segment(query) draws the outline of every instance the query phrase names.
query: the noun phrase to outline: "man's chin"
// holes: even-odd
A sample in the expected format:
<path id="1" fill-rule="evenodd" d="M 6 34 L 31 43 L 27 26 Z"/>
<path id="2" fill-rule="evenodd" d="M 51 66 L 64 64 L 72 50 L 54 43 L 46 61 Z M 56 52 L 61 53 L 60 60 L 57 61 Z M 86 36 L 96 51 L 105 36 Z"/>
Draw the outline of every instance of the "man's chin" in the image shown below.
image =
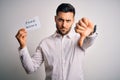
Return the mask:
<path id="1" fill-rule="evenodd" d="M 58 30 L 57 32 L 63 36 L 69 33 L 70 31 L 71 30 L 66 31 L 68 30 Z"/>
<path id="2" fill-rule="evenodd" d="M 65 35 L 69 33 L 69 31 L 65 31 L 67 32 L 61 32 L 62 35 Z"/>

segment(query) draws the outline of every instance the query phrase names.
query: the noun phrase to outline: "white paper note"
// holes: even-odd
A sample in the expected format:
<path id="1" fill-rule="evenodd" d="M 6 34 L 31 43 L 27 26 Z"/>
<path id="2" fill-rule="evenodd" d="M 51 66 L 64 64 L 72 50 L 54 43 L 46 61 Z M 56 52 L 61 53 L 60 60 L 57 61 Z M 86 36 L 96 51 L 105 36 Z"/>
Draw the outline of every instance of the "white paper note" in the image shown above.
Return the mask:
<path id="1" fill-rule="evenodd" d="M 35 17 L 34 17 L 25 21 L 25 27 L 27 31 L 31 30 L 35 30 L 40 28 L 40 24 L 39 17 L 37 16 Z"/>

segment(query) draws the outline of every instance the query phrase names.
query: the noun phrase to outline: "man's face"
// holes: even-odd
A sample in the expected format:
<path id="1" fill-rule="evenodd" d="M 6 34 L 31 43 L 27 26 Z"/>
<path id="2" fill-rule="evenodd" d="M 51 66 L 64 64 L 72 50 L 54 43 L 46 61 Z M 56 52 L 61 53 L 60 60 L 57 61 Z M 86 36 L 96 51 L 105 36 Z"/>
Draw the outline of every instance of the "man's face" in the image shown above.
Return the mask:
<path id="1" fill-rule="evenodd" d="M 65 35 L 71 30 L 72 25 L 74 21 L 74 14 L 71 12 L 59 12 L 57 16 L 55 16 L 55 20 L 58 33 L 59 33 L 64 36 Z"/>

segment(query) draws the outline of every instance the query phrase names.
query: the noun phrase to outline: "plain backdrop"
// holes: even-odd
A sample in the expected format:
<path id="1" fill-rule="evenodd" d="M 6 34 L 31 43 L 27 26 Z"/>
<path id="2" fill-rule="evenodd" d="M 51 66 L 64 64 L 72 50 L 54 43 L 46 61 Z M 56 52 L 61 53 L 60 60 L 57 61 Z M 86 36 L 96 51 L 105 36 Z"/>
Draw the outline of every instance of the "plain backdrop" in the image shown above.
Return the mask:
<path id="1" fill-rule="evenodd" d="M 64 2 L 67 2 L 72 4 L 76 9 L 75 23 L 80 19 L 83 17 L 86 17 L 90 19 L 96 24 L 97 24 L 97 28 L 98 36 L 94 44 L 89 48 L 88 49 L 85 56 L 84 67 L 84 72 L 85 80 L 120 80 L 120 34 L 120 0 L 0 0 L 0 80 L 44 80 L 45 76 L 44 69 L 44 65 L 41 66 L 37 71 L 33 73 L 28 75 L 24 70 L 21 64 L 19 57 L 18 49 L 19 45 L 16 39 L 15 38 L 16 32 L 17 34 L 18 29 L 22 28 L 25 20 L 36 16 L 39 16 L 41 25 L 41 28 L 37 30 L 33 31 L 28 31 L 28 38 L 27 45 L 30 52 L 30 55 L 35 52 L 35 50 L 40 41 L 46 37 L 47 37 L 54 33 L 56 29 L 54 19 L 56 9 L 58 5 Z"/>

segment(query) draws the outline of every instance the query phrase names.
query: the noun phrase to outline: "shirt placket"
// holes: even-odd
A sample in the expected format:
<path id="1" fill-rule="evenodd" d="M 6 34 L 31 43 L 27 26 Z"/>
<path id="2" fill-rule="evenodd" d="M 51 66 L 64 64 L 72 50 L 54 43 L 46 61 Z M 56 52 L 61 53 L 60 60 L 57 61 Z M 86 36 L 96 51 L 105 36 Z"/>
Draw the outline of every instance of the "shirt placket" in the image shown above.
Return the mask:
<path id="1" fill-rule="evenodd" d="M 65 35 L 62 39 L 61 46 L 61 58 L 62 70 L 62 80 L 65 80 L 66 76 L 65 78 L 65 64 L 64 51 L 64 46 L 65 48 L 64 44 L 65 40 Z"/>

